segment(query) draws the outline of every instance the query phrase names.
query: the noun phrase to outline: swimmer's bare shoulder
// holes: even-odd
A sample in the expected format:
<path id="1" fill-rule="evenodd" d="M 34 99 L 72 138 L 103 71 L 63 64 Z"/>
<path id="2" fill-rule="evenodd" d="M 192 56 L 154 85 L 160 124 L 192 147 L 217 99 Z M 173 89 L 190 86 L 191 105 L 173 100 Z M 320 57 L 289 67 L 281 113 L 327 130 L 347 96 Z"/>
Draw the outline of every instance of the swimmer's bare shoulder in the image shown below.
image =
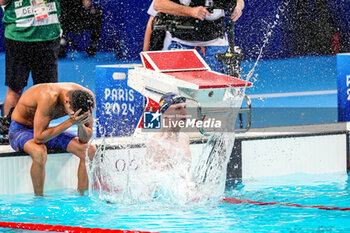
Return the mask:
<path id="1" fill-rule="evenodd" d="M 57 101 L 58 96 L 61 91 L 65 89 L 67 91 L 75 89 L 81 89 L 87 91 L 95 98 L 94 93 L 90 90 L 78 84 L 74 83 L 46 83 L 44 84 L 39 84 L 35 85 L 30 88 L 25 92 L 23 94 L 19 101 L 19 104 L 23 104 L 34 107 L 37 103 L 38 102 L 42 100 L 51 101 Z"/>
<path id="2" fill-rule="evenodd" d="M 26 91 L 24 92 L 19 101 L 18 104 L 24 104 L 29 106 L 33 106 L 37 104 L 38 100 L 40 100 L 44 98 L 47 99 L 53 96 L 57 93 L 55 86 L 51 84 L 38 84 L 33 86 Z"/>
<path id="3" fill-rule="evenodd" d="M 50 109 L 55 107 L 59 103 L 58 99 L 59 95 L 63 90 L 67 91 L 75 89 L 80 89 L 85 90 L 91 93 L 95 100 L 95 97 L 92 91 L 78 84 L 74 83 L 46 83 L 44 84 L 38 84 L 31 87 L 26 91 L 24 92 L 16 106 L 16 108 L 13 112 L 12 119 L 18 122 L 26 125 L 31 126 L 33 121 L 34 115 L 38 106 L 42 106 L 48 112 L 50 112 Z"/>
<path id="4" fill-rule="evenodd" d="M 42 102 L 49 103 L 56 102 L 60 91 L 65 85 L 61 83 L 58 86 L 58 83 L 48 83 L 46 84 L 38 84 L 31 87 L 26 91 L 24 92 L 19 100 L 15 111 L 18 110 L 21 112 L 26 108 L 37 108 L 38 104 L 38 103 Z"/>

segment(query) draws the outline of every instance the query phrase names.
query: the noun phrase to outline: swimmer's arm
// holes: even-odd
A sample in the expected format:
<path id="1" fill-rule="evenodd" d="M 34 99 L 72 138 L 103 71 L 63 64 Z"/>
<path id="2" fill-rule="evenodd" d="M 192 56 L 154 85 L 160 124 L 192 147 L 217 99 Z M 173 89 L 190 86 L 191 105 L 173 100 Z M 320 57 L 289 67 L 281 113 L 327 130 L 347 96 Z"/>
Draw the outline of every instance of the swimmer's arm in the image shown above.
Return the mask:
<path id="1" fill-rule="evenodd" d="M 54 107 L 50 100 L 48 100 L 49 98 L 45 99 L 43 98 L 38 104 L 36 112 L 34 118 L 34 139 L 36 143 L 45 143 L 53 138 L 57 136 L 61 133 L 66 130 L 73 125 L 72 120 L 68 119 L 57 126 L 48 128 L 49 124 L 52 119 L 50 114 L 50 110 Z"/>
<path id="2" fill-rule="evenodd" d="M 90 121 L 89 116 L 92 114 L 87 112 L 83 114 L 79 115 L 81 111 L 80 109 L 74 113 L 70 113 L 70 118 L 69 118 L 57 126 L 48 128 L 49 124 L 52 119 L 51 114 L 51 110 L 55 108 L 56 100 L 52 101 L 52 99 L 48 98 L 41 98 L 37 105 L 37 109 L 34 118 L 34 139 L 36 143 L 45 143 L 55 137 L 69 128 L 74 125 L 81 125 L 86 124 Z"/>
<path id="3" fill-rule="evenodd" d="M 83 114 L 87 116 L 86 121 L 81 123 L 82 124 L 77 124 L 78 126 L 78 138 L 80 142 L 85 143 L 89 142 L 93 134 L 93 118 L 92 114 L 95 107 L 96 107 L 95 105 L 96 101 L 94 93 L 90 90 L 88 89 L 84 89 L 87 91 L 92 95 L 94 102 L 94 104 L 92 108 L 88 111 Z M 79 109 L 75 114 L 79 113 Z"/>
<path id="4" fill-rule="evenodd" d="M 152 159 L 154 152 L 155 154 L 156 149 L 154 145 L 154 141 L 152 139 L 148 144 L 146 148 L 145 160 L 148 161 L 149 161 Z"/>
<path id="5" fill-rule="evenodd" d="M 188 136 L 186 134 L 185 139 L 185 145 L 184 147 L 185 157 L 184 157 L 187 163 L 187 171 L 189 172 L 191 168 L 192 164 L 192 158 L 190 148 L 190 141 Z"/>
<path id="6" fill-rule="evenodd" d="M 85 143 L 89 142 L 93 134 L 93 128 L 92 130 L 93 124 L 93 119 L 91 115 L 89 118 L 90 119 L 88 123 L 82 125 L 78 125 L 78 138 L 80 142 Z"/>
<path id="7" fill-rule="evenodd" d="M 159 145 L 158 141 L 154 139 L 151 139 L 147 144 L 145 158 L 146 163 L 150 163 L 153 164 L 159 162 L 159 156 L 161 145 Z"/>
<path id="8" fill-rule="evenodd" d="M 190 148 L 190 139 L 188 135 L 184 133 L 181 133 L 182 143 L 182 148 L 184 152 L 185 158 L 190 161 L 192 160 L 192 158 Z"/>
<path id="9" fill-rule="evenodd" d="M 204 7 L 203 6 L 195 7 L 186 6 L 179 4 L 173 2 L 169 0 L 155 0 L 154 3 L 154 7 L 156 11 L 161 12 L 168 14 L 180 16 L 187 16 L 200 19 L 200 20 L 204 20 L 204 19 L 206 15 L 210 15 L 209 11 Z"/>

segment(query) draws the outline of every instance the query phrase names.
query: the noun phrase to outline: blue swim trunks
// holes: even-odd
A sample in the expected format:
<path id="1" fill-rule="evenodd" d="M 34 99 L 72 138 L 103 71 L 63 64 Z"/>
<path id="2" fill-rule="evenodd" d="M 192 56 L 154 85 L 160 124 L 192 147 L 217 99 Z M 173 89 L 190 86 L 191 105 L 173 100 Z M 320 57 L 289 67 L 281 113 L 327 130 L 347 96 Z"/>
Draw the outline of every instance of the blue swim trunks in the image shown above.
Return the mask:
<path id="1" fill-rule="evenodd" d="M 9 139 L 11 147 L 16 151 L 24 151 L 23 149 L 26 142 L 34 138 L 33 133 L 33 128 L 20 124 L 17 122 L 12 120 L 9 131 Z M 65 131 L 56 137 L 45 143 L 47 149 L 61 149 L 66 150 L 67 147 L 69 143 L 72 139 L 76 137 L 77 136 L 73 133 Z"/>

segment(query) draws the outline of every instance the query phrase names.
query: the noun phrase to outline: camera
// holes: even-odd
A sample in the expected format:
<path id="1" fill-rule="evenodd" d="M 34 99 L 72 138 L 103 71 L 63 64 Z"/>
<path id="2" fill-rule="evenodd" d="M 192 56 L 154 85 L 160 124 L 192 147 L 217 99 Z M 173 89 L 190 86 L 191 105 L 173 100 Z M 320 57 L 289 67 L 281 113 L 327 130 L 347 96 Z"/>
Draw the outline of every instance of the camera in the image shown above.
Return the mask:
<path id="1" fill-rule="evenodd" d="M 214 9 L 222 9 L 227 11 L 231 11 L 236 7 L 237 1 L 238 0 L 213 0 L 211 1 L 210 1 L 208 6 L 207 7 L 208 10 L 211 11 Z"/>

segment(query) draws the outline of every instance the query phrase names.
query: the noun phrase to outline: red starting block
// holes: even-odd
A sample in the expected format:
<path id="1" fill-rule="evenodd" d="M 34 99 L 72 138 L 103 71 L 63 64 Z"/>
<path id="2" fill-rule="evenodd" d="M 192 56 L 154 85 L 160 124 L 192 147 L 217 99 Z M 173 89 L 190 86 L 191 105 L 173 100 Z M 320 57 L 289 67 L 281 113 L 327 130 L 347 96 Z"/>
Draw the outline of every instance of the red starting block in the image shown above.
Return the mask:
<path id="1" fill-rule="evenodd" d="M 197 85 L 199 89 L 222 88 L 235 87 L 242 87 L 246 86 L 246 82 L 240 79 L 212 71 L 210 68 L 196 50 L 174 50 L 172 51 L 141 52 L 141 57 L 144 68 L 169 75 L 177 79 Z M 251 83 L 247 83 L 247 86 L 251 86 Z"/>
<path id="2" fill-rule="evenodd" d="M 128 78 L 128 85 L 139 92 L 147 98 L 148 102 L 154 107 L 154 103 L 158 103 L 162 94 L 172 92 L 196 101 L 202 107 L 227 107 L 227 102 L 223 101 L 225 93 L 229 91 L 235 95 L 241 94 L 240 90 L 253 84 L 241 79 L 212 71 L 205 61 L 196 50 L 172 50 L 170 51 L 163 51 L 141 52 L 141 58 L 143 67 L 138 67 L 129 71 Z M 242 99 L 237 98 L 237 107 L 241 106 Z M 249 107 L 249 119 L 250 117 L 250 102 L 246 96 Z M 146 111 L 152 107 L 148 105 L 144 107 Z"/>

